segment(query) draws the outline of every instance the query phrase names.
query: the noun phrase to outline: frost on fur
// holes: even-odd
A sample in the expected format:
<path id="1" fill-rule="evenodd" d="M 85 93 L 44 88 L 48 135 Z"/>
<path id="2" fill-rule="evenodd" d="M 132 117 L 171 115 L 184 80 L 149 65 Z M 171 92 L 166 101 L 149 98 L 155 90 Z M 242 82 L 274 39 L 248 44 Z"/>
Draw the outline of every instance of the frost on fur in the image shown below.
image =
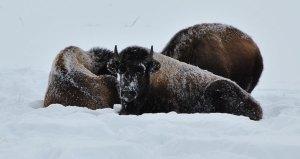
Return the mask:
<path id="1" fill-rule="evenodd" d="M 135 46 L 126 48 L 119 54 L 118 59 L 119 63 L 117 68 L 112 69 L 121 74 L 119 88 L 122 107 L 120 114 L 137 114 L 175 111 L 179 113 L 191 113 L 204 112 L 208 113 L 215 112 L 228 113 L 247 116 L 251 119 L 258 120 L 262 118 L 262 112 L 258 103 L 245 91 L 232 81 L 192 65 L 187 64 L 161 54 L 152 54 L 153 51 L 140 47 Z M 130 83 L 136 80 L 135 84 L 137 89 L 131 90 L 127 88 Z M 138 66 L 142 65 L 146 66 L 144 70 Z M 222 102 L 216 103 L 215 100 L 222 100 Z M 149 71 L 156 67 L 155 71 Z M 213 91 L 219 89 L 222 91 Z"/>
<path id="2" fill-rule="evenodd" d="M 95 109 L 109 107 L 113 108 L 113 104 L 118 103 L 118 97 L 116 89 L 116 78 L 106 71 L 106 64 L 109 59 L 109 51 L 99 49 L 86 52 L 75 46 L 70 46 L 61 51 L 57 56 L 54 61 L 49 77 L 48 87 L 46 93 L 44 102 L 44 106 L 48 106 L 51 104 L 58 103 L 66 106 L 70 105 L 87 107 L 91 109 Z"/>

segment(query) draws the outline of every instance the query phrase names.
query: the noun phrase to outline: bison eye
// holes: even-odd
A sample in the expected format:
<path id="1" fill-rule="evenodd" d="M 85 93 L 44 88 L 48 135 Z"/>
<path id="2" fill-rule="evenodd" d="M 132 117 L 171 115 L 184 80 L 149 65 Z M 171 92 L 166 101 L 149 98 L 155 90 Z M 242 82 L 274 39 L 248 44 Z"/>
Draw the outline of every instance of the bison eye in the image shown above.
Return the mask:
<path id="1" fill-rule="evenodd" d="M 136 74 L 143 75 L 144 74 L 146 69 L 144 65 L 140 64 L 141 65 L 138 65 L 131 69 L 134 69 L 131 71 L 136 72 Z"/>

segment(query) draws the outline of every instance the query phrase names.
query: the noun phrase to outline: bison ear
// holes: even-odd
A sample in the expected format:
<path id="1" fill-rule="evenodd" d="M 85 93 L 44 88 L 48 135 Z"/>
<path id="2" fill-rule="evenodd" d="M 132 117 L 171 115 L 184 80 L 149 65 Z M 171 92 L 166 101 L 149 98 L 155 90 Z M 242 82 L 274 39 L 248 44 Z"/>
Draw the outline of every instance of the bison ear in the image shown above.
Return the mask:
<path id="1" fill-rule="evenodd" d="M 161 66 L 161 64 L 156 60 L 152 59 L 149 63 L 149 66 L 148 64 L 150 72 L 153 73 L 159 70 Z"/>

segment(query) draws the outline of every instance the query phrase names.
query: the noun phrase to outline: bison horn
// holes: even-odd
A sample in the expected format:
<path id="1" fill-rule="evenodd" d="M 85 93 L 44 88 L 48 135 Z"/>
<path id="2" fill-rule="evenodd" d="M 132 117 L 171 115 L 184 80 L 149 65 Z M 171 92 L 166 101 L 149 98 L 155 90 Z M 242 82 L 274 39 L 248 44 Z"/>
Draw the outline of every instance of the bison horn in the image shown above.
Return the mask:
<path id="1" fill-rule="evenodd" d="M 151 45 L 150 54 L 151 57 L 153 57 L 153 51 L 154 53 L 153 49 L 153 45 Z"/>
<path id="2" fill-rule="evenodd" d="M 114 50 L 114 54 L 117 55 L 118 55 L 117 45 L 115 45 Z"/>

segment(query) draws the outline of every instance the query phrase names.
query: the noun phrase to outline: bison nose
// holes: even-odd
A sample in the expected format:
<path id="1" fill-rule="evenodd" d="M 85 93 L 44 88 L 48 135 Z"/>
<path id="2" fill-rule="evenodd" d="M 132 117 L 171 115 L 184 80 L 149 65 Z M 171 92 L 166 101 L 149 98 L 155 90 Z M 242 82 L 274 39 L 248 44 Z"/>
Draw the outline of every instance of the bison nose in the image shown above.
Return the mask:
<path id="1" fill-rule="evenodd" d="M 137 92 L 128 90 L 129 91 L 124 91 L 124 90 L 120 92 L 121 94 L 121 99 L 127 102 L 131 102 L 136 99 L 137 95 Z"/>

